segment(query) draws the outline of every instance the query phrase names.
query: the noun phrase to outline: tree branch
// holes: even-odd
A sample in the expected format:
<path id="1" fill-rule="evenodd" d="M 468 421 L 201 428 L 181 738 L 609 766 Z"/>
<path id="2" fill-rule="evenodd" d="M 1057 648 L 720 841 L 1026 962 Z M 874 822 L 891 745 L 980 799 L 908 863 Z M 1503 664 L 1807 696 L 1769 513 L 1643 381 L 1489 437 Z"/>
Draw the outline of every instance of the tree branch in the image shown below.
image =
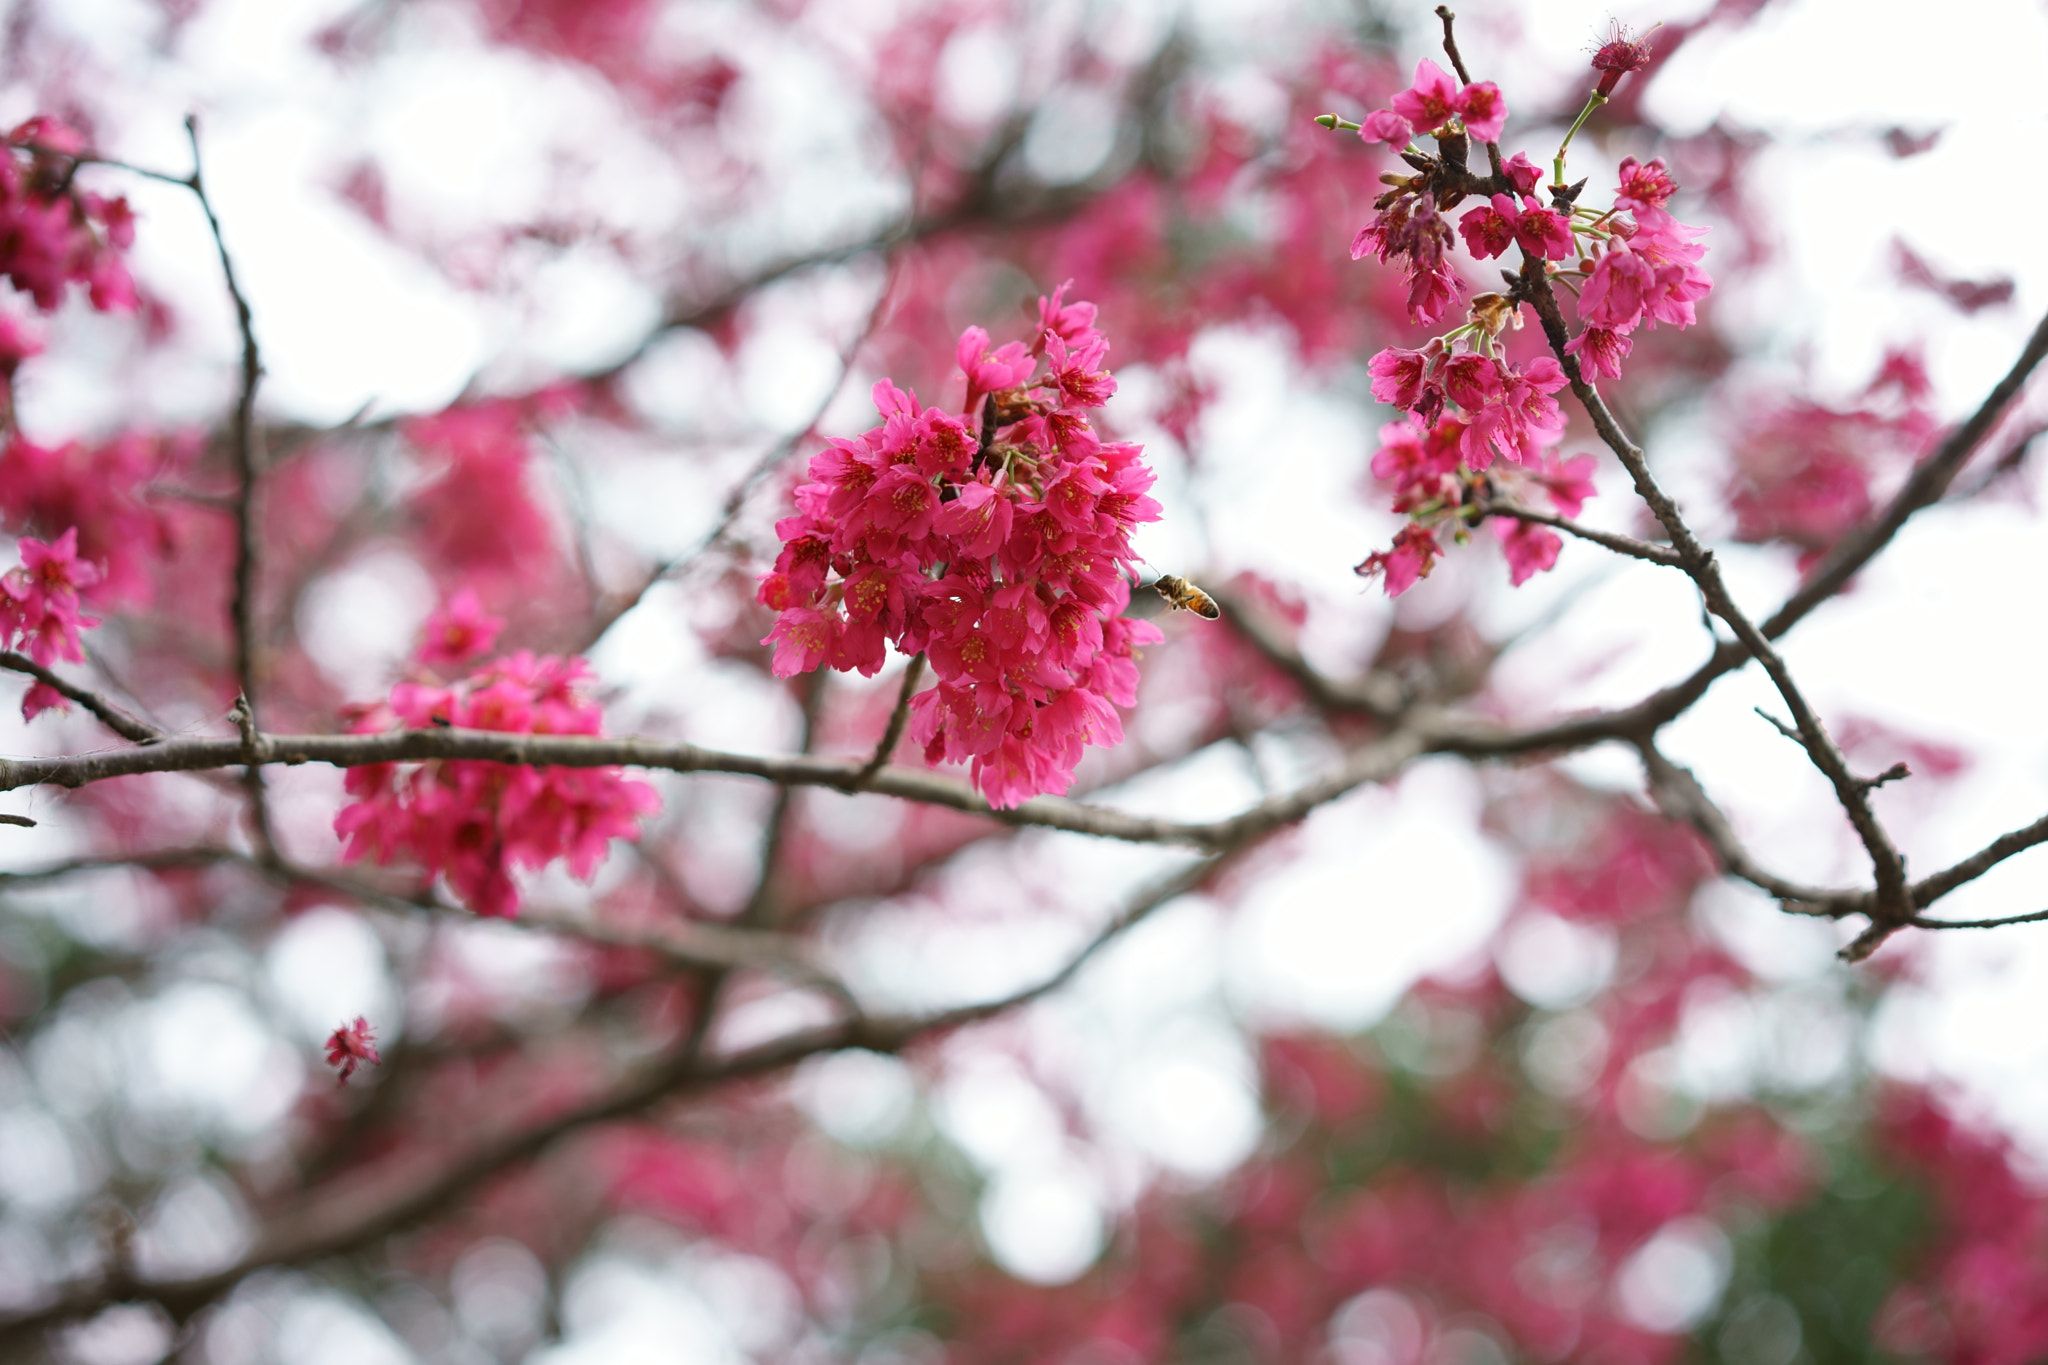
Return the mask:
<path id="1" fill-rule="evenodd" d="M 1624 555 L 1666 567 L 1683 568 L 1684 564 L 1680 556 L 1672 549 L 1624 535 L 1588 527 L 1566 518 L 1511 502 L 1490 500 L 1483 505 L 1485 514 L 1551 527 Z"/>
<path id="2" fill-rule="evenodd" d="M 921 652 L 912 657 L 907 667 L 896 704 L 893 708 L 883 735 L 872 755 L 856 774 L 848 788 L 849 792 L 861 790 L 884 768 L 900 740 L 906 725 L 911 702 L 922 680 L 926 656 Z"/>
<path id="3" fill-rule="evenodd" d="M 244 780 L 256 845 L 266 856 L 275 857 L 275 845 L 261 766 L 254 759 L 253 736 L 257 728 L 256 601 L 259 550 L 255 508 L 259 471 L 254 414 L 256 394 L 263 372 L 250 306 L 240 284 L 217 212 L 205 187 L 196 116 L 188 116 L 185 122 L 194 167 L 185 185 L 199 202 L 212 235 L 241 338 L 241 384 L 234 417 L 231 446 L 237 477 L 233 516 L 237 533 L 231 600 L 234 674 L 239 691 L 235 713 L 245 748 Z"/>
<path id="4" fill-rule="evenodd" d="M 1576 358 L 1567 349 L 1570 336 L 1541 258 L 1525 252 L 1519 292 L 1535 306 L 1552 351 L 1600 436 L 1621 461 L 1642 498 L 1665 529 L 1685 571 L 1693 579 L 1712 613 L 1728 624 L 1742 646 L 1763 667 L 1791 713 L 1812 762 L 1828 780 L 1870 858 L 1877 892 L 1871 927 L 1843 952 L 1852 962 L 1866 957 L 1911 914 L 1903 859 L 1870 808 L 1867 789 L 1859 785 L 1842 754 L 1765 635 L 1738 607 L 1722 580 L 1712 554 L 1700 544 L 1672 500 L 1651 476 L 1644 452 L 1625 435 L 1595 387 L 1584 378 Z"/>
<path id="5" fill-rule="evenodd" d="M 145 1280 L 122 1266 L 99 1281 L 74 1287 L 46 1306 L 0 1320 L 0 1348 L 92 1313 L 110 1303 L 137 1298 L 153 1299 L 181 1322 L 258 1270 L 305 1264 L 354 1250 L 447 1210 L 482 1183 L 515 1163 L 537 1156 L 565 1135 L 640 1112 L 652 1105 L 740 1080 L 776 1073 L 814 1055 L 851 1047 L 893 1053 L 940 1033 L 1011 1011 L 1065 985 L 1107 945 L 1161 906 L 1198 888 L 1227 862 L 1227 854 L 1198 860 L 1139 893 L 1056 972 L 1029 987 L 992 1001 L 922 1015 L 856 1019 L 793 1033 L 710 1062 L 680 1051 L 557 1113 L 475 1139 L 472 1146 L 426 1165 L 400 1156 L 357 1174 L 344 1176 L 267 1222 L 254 1249 L 231 1267 L 204 1276 L 168 1281 Z"/>
<path id="6" fill-rule="evenodd" d="M 26 656 L 12 650 L 0 650 L 0 667 L 31 676 L 69 700 L 82 706 L 117 734 L 138 744 L 154 744 L 166 738 L 164 732 L 144 722 L 92 691 L 69 681 Z"/>
<path id="7" fill-rule="evenodd" d="M 490 732 L 449 727 L 359 735 L 256 735 L 254 746 L 258 764 L 319 762 L 346 768 L 378 763 L 459 759 L 515 765 L 577 767 L 633 766 L 685 773 L 717 772 L 756 777 L 779 783 L 845 789 L 860 772 L 860 763 L 816 758 L 752 756 L 640 739 Z M 1060 797 L 1035 797 L 1008 811 L 995 809 L 967 784 L 940 774 L 905 768 L 885 768 L 868 781 L 866 790 L 986 816 L 1010 824 L 1048 827 L 1127 841 L 1225 848 L 1291 821 L 1361 785 L 1389 777 L 1427 748 L 1419 731 L 1401 729 L 1360 750 L 1332 776 L 1221 821 L 1185 822 L 1136 815 Z M 47 783 L 70 787 L 143 773 L 203 771 L 245 762 L 243 739 L 174 739 L 151 747 L 67 756 L 0 760 L 0 791 Z"/>

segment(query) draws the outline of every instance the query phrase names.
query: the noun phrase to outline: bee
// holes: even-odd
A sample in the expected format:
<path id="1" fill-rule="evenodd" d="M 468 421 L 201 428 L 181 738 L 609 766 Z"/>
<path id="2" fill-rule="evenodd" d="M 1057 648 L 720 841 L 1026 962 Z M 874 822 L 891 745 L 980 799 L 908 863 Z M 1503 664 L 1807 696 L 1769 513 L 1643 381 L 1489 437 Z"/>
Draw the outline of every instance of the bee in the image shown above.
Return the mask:
<path id="1" fill-rule="evenodd" d="M 1171 575 L 1161 575 L 1152 586 L 1174 609 L 1191 611 L 1208 620 L 1218 620 L 1222 614 L 1216 602 L 1206 593 L 1186 579 Z"/>

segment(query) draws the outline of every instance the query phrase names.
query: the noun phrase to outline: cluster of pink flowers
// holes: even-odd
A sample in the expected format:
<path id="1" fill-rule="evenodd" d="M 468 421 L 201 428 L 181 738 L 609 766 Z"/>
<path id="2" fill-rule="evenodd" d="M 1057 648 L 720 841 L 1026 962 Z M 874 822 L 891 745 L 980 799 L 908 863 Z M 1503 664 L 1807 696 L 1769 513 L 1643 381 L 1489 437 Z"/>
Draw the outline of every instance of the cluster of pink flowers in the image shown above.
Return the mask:
<path id="1" fill-rule="evenodd" d="M 639 818 L 657 808 L 658 796 L 648 784 L 624 778 L 618 768 L 540 768 L 469 760 L 370 766 L 350 769 L 345 788 L 355 799 L 334 821 L 348 861 L 370 856 L 383 865 L 407 856 L 446 881 L 469 907 L 484 916 L 514 916 L 520 899 L 510 872 L 517 867 L 536 869 L 562 858 L 579 878 L 592 876 L 613 838 L 637 838 Z M 491 663 L 451 686 L 411 680 L 394 686 L 388 704 L 363 709 L 350 726 L 352 733 L 444 726 L 527 734 L 596 735 L 601 733 L 601 708 L 586 693 L 590 670 L 582 658 L 534 655 L 521 650 Z M 450 640 L 460 631 L 470 644 L 495 635 L 498 627 L 459 595 L 430 628 L 419 657 L 451 658 Z"/>
<path id="2" fill-rule="evenodd" d="M 98 567 L 78 557 L 76 528 L 71 528 L 51 544 L 26 536 L 18 542 L 22 565 L 0 576 L 0 647 L 23 652 L 37 664 L 47 666 L 59 657 L 75 663 L 84 660 L 78 631 L 98 624 L 97 619 L 82 613 L 80 593 L 100 580 Z M 22 705 L 25 719 L 32 719 L 45 709 L 63 708 L 66 702 L 54 689 L 39 681 L 30 688 Z"/>
<path id="3" fill-rule="evenodd" d="M 1840 408 L 1806 399 L 1747 403 L 1732 424 L 1732 461 L 1724 491 L 1735 520 L 1735 539 L 1749 543 L 1783 543 L 1799 550 L 1801 570 L 1810 567 L 1851 528 L 1865 521 L 1876 504 L 1875 482 L 1902 470 L 1921 455 L 1941 428 L 1931 402 L 1931 383 L 1918 356 L 1895 350 L 1884 358 L 1875 377 L 1853 403 Z"/>
<path id="4" fill-rule="evenodd" d="M 1463 287 L 1446 256 L 1455 239 L 1441 215 L 1437 195 L 1418 181 L 1403 181 L 1376 203 L 1377 216 L 1357 234 L 1350 249 L 1353 260 L 1372 254 L 1382 265 L 1404 261 L 1410 276 L 1409 311 L 1414 321 L 1428 326 L 1442 318 Z M 1468 136 L 1490 143 L 1499 140 L 1507 115 L 1506 103 L 1493 82 L 1458 85 L 1430 59 L 1419 61 L 1412 87 L 1392 97 L 1390 107 L 1368 113 L 1359 131 L 1362 139 L 1402 149 L 1419 133 L 1433 134 L 1442 143 L 1455 143 L 1462 159 Z M 1519 153 L 1507 169 L 1522 193 L 1531 192 L 1542 174 Z"/>
<path id="5" fill-rule="evenodd" d="M 95 309 L 126 311 L 137 305 L 137 292 L 120 254 L 133 244 L 134 217 L 124 197 L 108 199 L 73 186 L 74 157 L 86 151 L 84 136 L 55 119 L 39 115 L 9 132 L 7 153 L 0 155 L 0 271 L 45 313 L 61 305 L 69 283 L 84 284 Z"/>
<path id="6" fill-rule="evenodd" d="M 969 327 L 956 348 L 967 391 L 959 413 L 920 406 L 914 395 L 885 380 L 873 388 L 883 424 L 853 440 L 836 440 L 809 463 L 810 480 L 795 491 L 798 514 L 777 524 L 784 548 L 757 596 L 780 615 L 769 637 L 778 677 L 827 666 L 871 676 L 883 666 L 886 642 L 907 654 L 927 653 L 939 684 L 912 700 L 911 732 L 931 762 L 969 762 L 976 787 L 998 808 L 1068 786 L 1086 744 L 1117 744 L 1123 735 L 1116 707 L 1135 703 L 1134 647 L 1162 638 L 1153 625 L 1124 618 L 1135 561 L 1128 534 L 1161 510 L 1147 492 L 1155 479 L 1135 444 L 1100 440 L 1086 415 L 1115 392 L 1092 304 L 1063 302 L 1064 287 L 1041 300 L 1036 338 L 991 350 L 987 332 Z"/>
<path id="7" fill-rule="evenodd" d="M 345 1085 L 362 1062 L 378 1066 L 382 1059 L 374 1044 L 374 1032 L 365 1017 L 358 1015 L 352 1024 L 339 1025 L 326 1040 L 327 1064 L 338 1069 L 337 1085 Z"/>
<path id="8" fill-rule="evenodd" d="M 159 476 L 187 471 L 197 453 L 197 442 L 127 433 L 98 446 L 75 442 L 45 448 L 17 435 L 0 450 L 0 509 L 10 530 L 76 528 L 80 552 L 103 567 L 103 575 L 93 586 L 88 599 L 102 606 L 145 603 L 153 590 L 155 571 L 178 539 L 172 507 L 147 500 L 146 487 Z"/>
<path id="9" fill-rule="evenodd" d="M 1690 326 L 1712 282 L 1700 265 L 1702 230 L 1679 222 L 1664 209 L 1676 188 L 1662 161 L 1623 160 L 1613 206 L 1603 211 L 1577 205 L 1578 189 L 1554 186 L 1548 206 L 1535 195 L 1542 171 L 1521 152 L 1502 163 L 1503 175 L 1488 182 L 1467 175 L 1468 135 L 1497 142 L 1506 112 L 1498 91 L 1488 83 L 1458 86 L 1431 62 L 1423 61 L 1412 86 L 1358 125 L 1361 138 L 1400 147 L 1416 177 L 1387 176 L 1393 187 L 1353 244 L 1354 259 L 1370 253 L 1383 263 L 1404 261 L 1410 274 L 1409 312 L 1420 323 L 1438 322 L 1464 286 L 1446 259 L 1453 233 L 1437 211 L 1439 194 L 1462 199 L 1471 188 L 1507 185 L 1465 213 L 1456 227 L 1473 257 L 1490 260 L 1518 246 L 1525 260 L 1575 288 L 1581 329 L 1557 359 L 1544 354 L 1515 365 L 1497 347 L 1504 328 L 1521 326 L 1520 302 L 1494 293 L 1475 296 L 1466 321 L 1416 350 L 1388 347 L 1369 364 L 1374 397 L 1411 415 L 1384 430 L 1372 472 L 1394 485 L 1394 510 L 1409 518 L 1389 549 L 1369 554 L 1356 571 L 1383 579 L 1389 595 L 1399 595 L 1430 571 L 1443 549 L 1439 536 L 1447 528 L 1460 542 L 1475 523 L 1491 518 L 1517 585 L 1554 564 L 1563 544 L 1555 532 L 1496 510 L 1503 499 L 1526 506 L 1529 493 L 1547 498 L 1558 515 L 1574 517 L 1591 491 L 1591 457 L 1560 461 L 1554 452 L 1567 426 L 1554 394 L 1567 385 L 1567 363 L 1589 380 L 1618 378 L 1638 325 Z M 1603 79 L 1589 112 L 1627 72 L 1647 64 L 1647 49 L 1618 35 L 1594 59 Z M 1442 156 L 1434 159 L 1405 145 L 1415 131 L 1435 134 Z"/>
<path id="10" fill-rule="evenodd" d="M 1374 552 L 1356 568 L 1363 577 L 1383 576 L 1387 594 L 1397 597 L 1429 573 L 1444 550 L 1438 536 L 1447 530 L 1461 543 L 1471 522 L 1486 515 L 1491 504 L 1504 498 L 1527 506 L 1530 496 L 1545 497 L 1560 516 L 1575 517 L 1593 494 L 1594 457 L 1587 453 L 1561 460 L 1552 451 L 1540 451 L 1518 466 L 1485 473 L 1476 472 L 1492 460 L 1484 431 L 1471 421 L 1446 414 L 1425 429 L 1411 419 L 1389 424 L 1380 432 L 1381 446 L 1370 465 L 1374 477 L 1394 485 L 1394 510 L 1410 518 L 1389 550 Z M 1506 556 L 1515 586 L 1553 566 L 1562 547 L 1560 536 L 1539 524 L 1497 515 L 1488 521 Z M 1538 390 L 1534 395 L 1554 413 L 1556 405 Z M 1538 359 L 1529 366 L 1556 369 L 1554 362 Z M 1481 454 L 1473 456 L 1476 431 Z"/>

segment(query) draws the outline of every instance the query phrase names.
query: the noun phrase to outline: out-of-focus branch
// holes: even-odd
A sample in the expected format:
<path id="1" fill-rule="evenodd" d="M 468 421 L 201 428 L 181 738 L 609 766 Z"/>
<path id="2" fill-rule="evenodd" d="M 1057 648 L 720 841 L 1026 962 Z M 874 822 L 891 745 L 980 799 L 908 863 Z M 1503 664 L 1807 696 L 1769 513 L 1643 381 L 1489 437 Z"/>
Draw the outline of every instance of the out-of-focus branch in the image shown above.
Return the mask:
<path id="1" fill-rule="evenodd" d="M 1835 904 L 1841 893 L 1802 885 L 1773 875 L 1759 865 L 1743 846 L 1726 817 L 1688 769 L 1669 760 L 1654 744 L 1646 741 L 1637 746 L 1645 768 L 1650 793 L 1660 810 L 1669 818 L 1686 823 L 1696 830 L 1713 850 L 1726 872 L 1752 884 L 1772 896 L 1805 907 L 1827 907 Z"/>
<path id="2" fill-rule="evenodd" d="M 1387 720 L 1399 715 L 1411 700 L 1404 685 L 1391 675 L 1375 672 L 1353 680 L 1331 678 L 1307 662 L 1273 627 L 1255 603 L 1241 595 L 1221 591 L 1210 594 L 1222 605 L 1225 623 L 1267 660 L 1299 685 L 1321 710 L 1340 713 L 1362 713 Z"/>
<path id="3" fill-rule="evenodd" d="M 0 667 L 31 676 L 70 701 L 82 706 L 115 733 L 138 744 L 153 744 L 165 739 L 164 732 L 139 719 L 91 690 L 70 682 L 46 667 L 15 651 L 0 651 Z"/>
<path id="4" fill-rule="evenodd" d="M 1923 907 L 1983 875 L 1996 865 L 2024 851 L 2048 842 L 2048 816 L 2001 836 L 1976 853 L 1923 879 L 1913 887 L 1915 907 Z"/>
<path id="5" fill-rule="evenodd" d="M 2048 910 L 2000 918 L 1968 921 L 1952 921 L 1938 920 L 1915 916 L 1908 921 L 1914 927 L 1932 930 L 1997 928 L 2020 924 L 2048 921 Z"/>
<path id="6" fill-rule="evenodd" d="M 992 1001 L 919 1015 L 853 1018 L 829 1026 L 807 1029 L 712 1060 L 682 1051 L 543 1118 L 478 1137 L 467 1149 L 423 1159 L 392 1158 L 366 1171 L 337 1178 L 300 1204 L 267 1220 L 252 1251 L 231 1267 L 204 1276 L 170 1281 L 145 1280 L 123 1265 L 103 1280 L 76 1287 L 36 1310 L 0 1319 L 0 1346 L 10 1345 L 123 1300 L 149 1298 L 181 1322 L 259 1270 L 306 1264 L 359 1248 L 447 1210 L 486 1180 L 514 1164 L 533 1157 L 571 1133 L 735 1081 L 776 1073 L 812 1056 L 851 1047 L 895 1053 L 929 1037 L 1015 1009 L 1065 985 L 1107 945 L 1161 906 L 1198 888 L 1225 863 L 1227 854 L 1198 860 L 1140 892 L 1055 973 L 1026 988 Z"/>

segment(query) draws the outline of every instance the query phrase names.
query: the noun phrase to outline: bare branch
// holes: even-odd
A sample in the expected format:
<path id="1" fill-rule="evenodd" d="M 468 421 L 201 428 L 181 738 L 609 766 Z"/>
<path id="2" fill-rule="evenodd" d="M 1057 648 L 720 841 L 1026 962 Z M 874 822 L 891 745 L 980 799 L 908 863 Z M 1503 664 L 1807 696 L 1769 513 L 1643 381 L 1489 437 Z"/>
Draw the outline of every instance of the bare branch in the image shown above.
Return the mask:
<path id="1" fill-rule="evenodd" d="M 1740 610 L 1722 579 L 1712 553 L 1701 545 L 1673 501 L 1651 475 L 1644 452 L 1626 436 L 1594 386 L 1585 379 L 1575 356 L 1568 351 L 1569 333 L 1541 258 L 1525 252 L 1520 292 L 1536 309 L 1552 351 L 1600 436 L 1621 461 L 1642 498 L 1665 529 L 1685 571 L 1692 578 L 1710 610 L 1730 627 L 1742 647 L 1763 667 L 1788 708 L 1812 762 L 1828 780 L 1872 862 L 1877 901 L 1870 929 L 1843 952 L 1851 962 L 1867 957 L 1911 912 L 1903 859 L 1870 808 L 1867 791 L 1850 772 L 1842 754 L 1763 632 Z"/>
<path id="2" fill-rule="evenodd" d="M 898 701 L 893 709 L 883 735 L 871 757 L 856 774 L 848 790 L 855 791 L 863 789 L 885 766 L 900 740 L 906 725 L 911 702 L 922 679 L 926 656 L 921 652 L 911 657 L 900 689 Z"/>
<path id="3" fill-rule="evenodd" d="M 1847 912 L 1834 909 L 1846 898 L 1858 895 L 1809 887 L 1775 876 L 1760 866 L 1744 848 L 1724 813 L 1718 808 L 1690 770 L 1669 760 L 1650 742 L 1637 745 L 1646 773 L 1650 795 L 1666 817 L 1691 825 L 1711 847 L 1727 873 L 1748 882 L 1784 902 L 1794 902 L 1833 915 Z"/>
<path id="4" fill-rule="evenodd" d="M 2019 924 L 2048 921 L 2048 911 L 2040 911 L 2009 917 L 1969 921 L 1949 921 L 1928 919 L 1916 916 L 1907 921 L 1914 927 L 1931 930 L 1996 928 Z"/>
<path id="5" fill-rule="evenodd" d="M 1961 886 L 1982 876 L 1993 867 L 2019 853 L 2048 842 L 2048 816 L 2001 836 L 1977 853 L 1916 883 L 1913 889 L 1914 906 L 1924 907 L 1945 896 Z"/>
<path id="6" fill-rule="evenodd" d="M 750 756 L 644 739 L 505 733 L 451 727 L 360 735 L 255 736 L 259 764 L 320 762 L 343 768 L 390 762 L 464 759 L 513 765 L 578 767 L 633 766 L 686 773 L 723 772 L 789 784 L 845 788 L 859 773 L 860 765 L 845 760 Z M 1384 780 L 1428 748 L 1419 730 L 1398 730 L 1356 752 L 1334 775 L 1220 821 L 1184 822 L 1141 816 L 1058 797 L 1036 797 L 1013 809 L 997 810 L 967 784 L 939 773 L 887 767 L 867 782 L 866 790 L 988 816 L 1005 823 L 1048 827 L 1127 841 L 1225 848 L 1300 818 L 1313 808 L 1367 783 Z M 246 754 L 242 739 L 175 739 L 151 747 L 66 756 L 0 760 L 0 791 L 48 783 L 71 787 L 141 773 L 198 771 L 242 764 Z M 1452 730 L 1458 747 L 1473 741 L 1474 729 Z"/>
<path id="7" fill-rule="evenodd" d="M 1683 561 L 1672 549 L 1624 535 L 1584 526 L 1567 518 L 1510 502 L 1490 501 L 1484 505 L 1484 513 L 1551 527 L 1624 555 L 1666 567 L 1683 568 Z"/>
<path id="8" fill-rule="evenodd" d="M 237 477 L 234 512 L 236 547 L 231 603 L 234 644 L 234 673 L 239 690 L 234 713 L 243 736 L 245 785 L 256 844 L 266 856 L 275 857 L 275 846 L 261 766 L 255 759 L 258 632 L 255 620 L 259 549 L 255 507 L 259 474 L 255 422 L 255 398 L 264 371 L 253 327 L 253 314 L 236 273 L 219 218 L 205 186 L 196 116 L 188 116 L 185 123 L 194 164 L 186 184 L 206 217 L 235 314 L 241 340 L 241 384 L 234 417 L 231 445 Z"/>
<path id="9" fill-rule="evenodd" d="M 1279 635 L 1254 603 L 1241 595 L 1218 592 L 1212 594 L 1223 607 L 1225 623 L 1271 663 L 1292 678 L 1322 710 L 1344 713 L 1362 713 L 1389 720 L 1400 713 L 1410 703 L 1406 688 L 1392 675 L 1375 672 L 1354 681 L 1334 680 L 1311 665 Z"/>

